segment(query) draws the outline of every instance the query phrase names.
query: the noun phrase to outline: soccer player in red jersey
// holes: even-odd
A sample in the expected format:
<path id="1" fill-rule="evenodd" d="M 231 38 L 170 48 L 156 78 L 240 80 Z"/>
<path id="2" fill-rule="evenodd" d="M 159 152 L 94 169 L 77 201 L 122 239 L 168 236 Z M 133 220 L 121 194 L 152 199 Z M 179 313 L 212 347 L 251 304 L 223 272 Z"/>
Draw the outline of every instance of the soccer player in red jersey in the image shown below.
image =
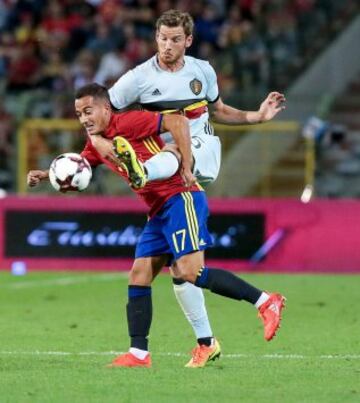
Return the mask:
<path id="1" fill-rule="evenodd" d="M 263 292 L 228 271 L 205 267 L 204 250 L 212 244 L 211 238 L 206 225 L 209 212 L 205 193 L 197 184 L 192 182 L 190 147 L 185 146 L 187 141 L 183 135 L 182 175 L 178 172 L 172 177 L 162 181 L 149 182 L 142 188 L 132 188 L 145 202 L 149 208 L 149 218 L 136 248 L 135 259 L 129 275 L 127 314 L 128 325 L 131 342 L 129 352 L 121 355 L 112 362 L 112 367 L 151 367 L 151 358 L 148 349 L 148 338 L 152 317 L 151 283 L 164 266 L 171 262 L 173 274 L 177 277 L 220 295 L 237 300 L 244 300 L 255 305 L 264 324 L 264 335 L 267 340 L 272 340 L 280 324 L 281 314 L 285 299 L 281 294 Z M 78 118 L 85 128 L 88 136 L 99 135 L 109 139 L 113 139 L 116 146 L 122 145 L 132 156 L 137 155 L 140 161 L 144 162 L 151 157 L 156 144 L 161 150 L 163 143 L 158 134 L 165 118 L 157 113 L 133 111 L 120 114 L 112 114 L 107 89 L 96 84 L 91 84 L 79 89 L 76 94 L 75 107 Z M 131 184 L 130 174 L 134 164 L 138 163 L 135 158 L 121 160 L 122 168 L 109 159 L 99 154 L 89 140 L 82 154 L 94 166 L 103 162 Z M 219 356 L 220 351 L 213 350 L 209 357 L 208 347 L 204 345 L 197 348 L 187 367 L 202 367 Z M 28 184 L 33 185 L 46 177 L 46 173 L 39 175 L 33 172 L 28 174 Z"/>

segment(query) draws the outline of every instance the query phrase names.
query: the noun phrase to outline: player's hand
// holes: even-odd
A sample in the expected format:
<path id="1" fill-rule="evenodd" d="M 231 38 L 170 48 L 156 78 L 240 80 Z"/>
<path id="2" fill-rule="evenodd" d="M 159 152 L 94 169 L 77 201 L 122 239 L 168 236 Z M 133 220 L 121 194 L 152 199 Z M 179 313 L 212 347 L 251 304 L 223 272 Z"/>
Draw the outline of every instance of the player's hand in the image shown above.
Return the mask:
<path id="1" fill-rule="evenodd" d="M 32 170 L 28 172 L 27 177 L 27 185 L 30 187 L 34 187 L 38 185 L 41 181 L 48 178 L 48 171 L 36 170 Z"/>
<path id="2" fill-rule="evenodd" d="M 259 110 L 259 120 L 263 122 L 271 120 L 275 116 L 281 111 L 285 109 L 284 103 L 286 100 L 284 94 L 277 92 L 270 92 L 267 97 L 261 104 Z"/>
<path id="3" fill-rule="evenodd" d="M 184 182 L 185 186 L 189 187 L 195 184 L 196 182 L 196 178 L 193 174 L 191 170 L 192 169 L 188 169 L 182 168 L 181 171 L 181 175 Z"/>
<path id="4" fill-rule="evenodd" d="M 103 158 L 117 165 L 119 164 L 119 161 L 113 149 L 113 145 L 111 140 L 105 138 L 100 135 L 91 135 L 90 138 L 92 145 L 100 155 Z"/>

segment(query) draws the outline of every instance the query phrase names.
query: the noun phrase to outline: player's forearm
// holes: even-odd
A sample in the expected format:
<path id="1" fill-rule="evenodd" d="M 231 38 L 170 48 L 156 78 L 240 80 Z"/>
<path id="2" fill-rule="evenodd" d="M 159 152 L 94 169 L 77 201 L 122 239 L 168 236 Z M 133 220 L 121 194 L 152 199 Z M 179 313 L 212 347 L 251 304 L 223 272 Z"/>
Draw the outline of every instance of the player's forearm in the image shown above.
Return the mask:
<path id="1" fill-rule="evenodd" d="M 182 164 L 183 168 L 187 169 L 191 169 L 192 163 L 191 141 L 189 125 L 186 119 L 183 121 L 178 123 L 174 129 L 172 134 L 177 145 L 180 153 L 182 157 Z"/>
<path id="2" fill-rule="evenodd" d="M 50 179 L 49 178 L 49 170 L 41 170 L 40 172 L 39 170 L 39 174 L 38 176 L 40 180 L 41 181 Z"/>
<path id="3" fill-rule="evenodd" d="M 169 131 L 174 139 L 182 158 L 182 165 L 184 169 L 191 169 L 192 163 L 191 140 L 189 124 L 187 118 L 177 115 L 168 116 L 163 119 L 164 127 L 163 125 L 164 130 Z"/>
<path id="4" fill-rule="evenodd" d="M 213 121 L 219 123 L 231 125 L 250 124 L 263 123 L 263 118 L 259 111 L 244 111 L 231 107 L 227 105 L 223 104 L 221 108 L 214 110 L 211 115 Z"/>

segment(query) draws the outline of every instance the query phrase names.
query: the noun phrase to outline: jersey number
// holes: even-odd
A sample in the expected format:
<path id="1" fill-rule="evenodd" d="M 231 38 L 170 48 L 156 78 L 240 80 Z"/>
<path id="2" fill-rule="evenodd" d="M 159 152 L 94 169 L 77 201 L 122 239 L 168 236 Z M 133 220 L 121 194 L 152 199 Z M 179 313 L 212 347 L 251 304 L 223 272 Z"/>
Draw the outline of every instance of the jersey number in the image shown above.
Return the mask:
<path id="1" fill-rule="evenodd" d="M 191 139 L 192 146 L 197 149 L 199 149 L 204 141 L 201 137 L 197 136 L 193 136 Z"/>
<path id="2" fill-rule="evenodd" d="M 177 231 L 172 234 L 172 237 L 176 252 L 179 253 L 179 252 L 184 250 L 185 249 L 185 245 L 186 229 L 182 229 Z M 179 249 L 179 245 L 180 243 L 180 247 Z M 179 240 L 179 244 L 178 242 Z"/>

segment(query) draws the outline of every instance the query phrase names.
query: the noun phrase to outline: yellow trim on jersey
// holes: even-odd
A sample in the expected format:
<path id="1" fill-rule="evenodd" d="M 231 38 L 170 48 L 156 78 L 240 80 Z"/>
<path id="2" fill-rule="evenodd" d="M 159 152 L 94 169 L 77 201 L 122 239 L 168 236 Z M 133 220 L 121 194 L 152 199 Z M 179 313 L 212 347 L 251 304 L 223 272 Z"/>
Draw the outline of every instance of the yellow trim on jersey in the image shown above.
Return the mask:
<path id="1" fill-rule="evenodd" d="M 191 241 L 194 250 L 199 250 L 199 228 L 197 218 L 195 211 L 192 194 L 188 192 L 186 192 L 181 193 L 181 194 L 185 202 L 185 213 Z"/>
<path id="2" fill-rule="evenodd" d="M 183 109 L 185 111 L 190 111 L 198 108 L 204 106 L 208 105 L 208 101 L 206 100 L 202 100 L 204 101 L 200 101 L 195 103 L 188 106 Z"/>
<path id="3" fill-rule="evenodd" d="M 169 114 L 180 111 L 176 109 L 167 109 L 169 110 L 164 110 L 159 113 L 164 114 Z"/>
<path id="4" fill-rule="evenodd" d="M 145 146 L 151 154 L 156 154 L 156 152 L 152 149 L 151 148 L 146 141 L 147 140 L 143 140 L 143 142 Z"/>
<path id="5" fill-rule="evenodd" d="M 143 140 L 144 144 L 149 151 L 153 154 L 156 154 L 161 151 L 161 150 L 159 146 L 152 137 L 149 137 Z"/>
<path id="6" fill-rule="evenodd" d="M 203 187 L 202 187 L 200 183 L 196 182 L 195 184 L 198 188 L 200 191 L 205 191 Z"/>
<path id="7" fill-rule="evenodd" d="M 154 139 L 153 137 L 149 137 L 148 139 L 152 144 L 155 149 L 159 152 L 161 151 L 161 149 Z"/>
<path id="8" fill-rule="evenodd" d="M 208 105 L 208 101 L 207 100 L 203 100 L 189 105 L 184 108 L 176 109 L 172 109 L 164 110 L 159 113 L 164 114 L 169 114 L 181 111 L 191 111 L 196 109 L 200 107 Z"/>

